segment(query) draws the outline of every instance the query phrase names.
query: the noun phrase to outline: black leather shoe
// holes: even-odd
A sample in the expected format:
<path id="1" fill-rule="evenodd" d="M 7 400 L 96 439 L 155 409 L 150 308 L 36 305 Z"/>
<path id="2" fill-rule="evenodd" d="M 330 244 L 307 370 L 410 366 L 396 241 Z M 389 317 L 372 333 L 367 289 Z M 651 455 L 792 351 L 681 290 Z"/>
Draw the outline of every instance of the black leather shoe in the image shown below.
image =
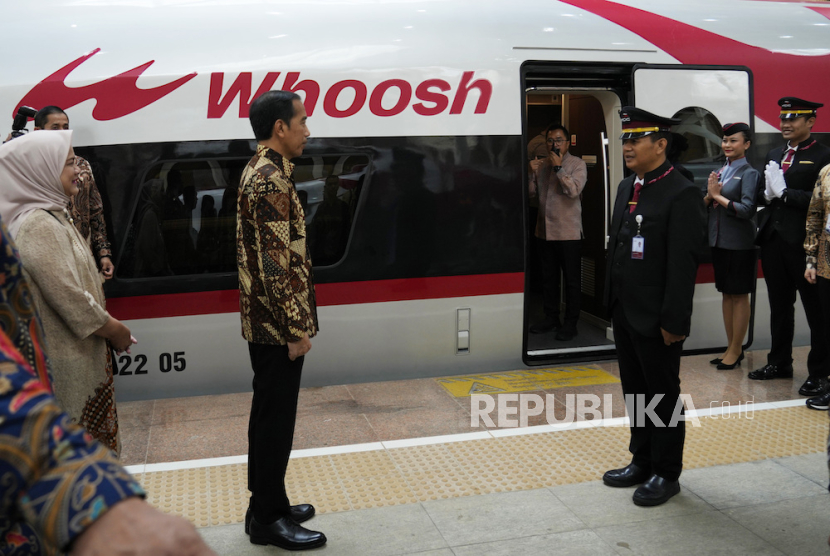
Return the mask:
<path id="1" fill-rule="evenodd" d="M 828 391 L 817 397 L 809 398 L 806 402 L 806 406 L 811 409 L 823 411 L 827 411 L 830 407 L 830 391 Z"/>
<path id="2" fill-rule="evenodd" d="M 538 334 L 544 333 L 561 328 L 561 324 L 558 318 L 546 317 L 545 319 L 531 326 L 529 330 L 531 333 Z"/>
<path id="3" fill-rule="evenodd" d="M 558 341 L 570 341 L 579 334 L 576 327 L 567 325 L 562 327 L 558 329 L 555 338 Z"/>
<path id="4" fill-rule="evenodd" d="M 680 486 L 678 481 L 669 481 L 655 474 L 650 477 L 645 483 L 636 489 L 633 495 L 633 501 L 635 505 L 644 506 L 654 506 L 661 505 L 680 492 Z"/>
<path id="5" fill-rule="evenodd" d="M 767 380 L 779 378 L 792 378 L 793 374 L 793 370 L 792 365 L 782 366 L 768 364 L 763 367 L 749 373 L 748 378 L 755 380 Z"/>
<path id="6" fill-rule="evenodd" d="M 603 475 L 603 483 L 608 486 L 621 488 L 630 487 L 645 482 L 651 474 L 648 470 L 643 469 L 632 463 L 625 467 L 620 469 L 616 469 L 608 471 Z"/>
<path id="7" fill-rule="evenodd" d="M 289 550 L 302 550 L 314 548 L 324 545 L 328 539 L 323 533 L 309 530 L 298 524 L 289 517 L 283 517 L 268 525 L 259 524 L 253 516 L 250 522 L 250 543 L 260 545 L 272 545 Z"/>
<path id="8" fill-rule="evenodd" d="M 830 385 L 827 378 L 817 378 L 809 377 L 803 384 L 798 391 L 799 395 L 812 397 L 819 396 L 825 393 Z"/>
<path id="9" fill-rule="evenodd" d="M 309 504 L 300 504 L 298 505 L 291 506 L 290 511 L 290 517 L 297 523 L 302 523 L 312 518 L 315 514 L 315 509 L 313 505 Z"/>
<path id="10" fill-rule="evenodd" d="M 309 504 L 298 504 L 300 505 L 291 506 L 290 511 L 290 517 L 297 523 L 302 523 L 312 518 L 315 514 L 315 509 L 313 505 Z M 245 521 L 245 532 L 248 536 L 250 533 L 250 523 L 252 515 L 250 507 L 246 510 Z"/>

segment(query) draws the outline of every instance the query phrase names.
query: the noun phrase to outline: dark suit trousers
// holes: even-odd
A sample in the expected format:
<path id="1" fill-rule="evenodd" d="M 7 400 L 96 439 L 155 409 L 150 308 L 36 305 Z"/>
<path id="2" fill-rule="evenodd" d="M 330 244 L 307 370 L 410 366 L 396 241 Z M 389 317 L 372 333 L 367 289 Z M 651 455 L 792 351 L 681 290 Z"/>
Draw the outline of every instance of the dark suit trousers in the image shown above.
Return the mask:
<path id="1" fill-rule="evenodd" d="M 801 246 L 794 246 L 784 241 L 777 232 L 773 232 L 772 236 L 761 244 L 762 267 L 767 285 L 771 316 L 771 349 L 768 355 L 768 364 L 786 366 L 792 363 L 792 346 L 794 335 L 794 307 L 797 290 L 800 296 L 811 335 L 811 349 L 808 356 L 807 364 L 809 375 L 814 378 L 826 377 L 830 372 L 830 353 L 826 342 L 824 321 L 817 286 L 808 283 L 804 277 L 805 267 L 805 254 Z"/>
<path id="2" fill-rule="evenodd" d="M 679 368 L 683 342 L 676 342 L 669 346 L 665 345 L 662 338 L 642 336 L 633 329 L 627 319 L 620 303 L 615 303 L 612 319 L 622 385 L 629 411 L 631 437 L 629 449 L 633 456 L 632 463 L 668 480 L 678 480 L 682 469 L 682 460 L 685 435 L 685 422 L 678 419 L 674 426 L 670 427 L 680 395 Z M 644 411 L 630 411 L 635 407 L 646 408 L 659 393 L 664 395 L 653 410 L 663 426 L 648 418 Z"/>
<path id="3" fill-rule="evenodd" d="M 285 476 L 293 441 L 298 397 L 304 356 L 292 361 L 288 358 L 288 346 L 249 343 L 249 352 L 254 373 L 253 386 L 253 397 L 249 425 L 248 487 L 251 492 L 251 508 L 258 523 L 269 524 L 282 517 L 289 515 L 290 505 L 285 488 Z"/>
<path id="4" fill-rule="evenodd" d="M 581 291 L 581 240 L 555 241 L 539 240 L 542 254 L 541 259 L 544 284 L 543 291 L 545 315 L 550 317 L 559 318 L 560 298 L 560 270 L 564 277 L 565 287 L 565 299 L 566 307 L 564 324 L 576 326 L 580 315 Z"/>

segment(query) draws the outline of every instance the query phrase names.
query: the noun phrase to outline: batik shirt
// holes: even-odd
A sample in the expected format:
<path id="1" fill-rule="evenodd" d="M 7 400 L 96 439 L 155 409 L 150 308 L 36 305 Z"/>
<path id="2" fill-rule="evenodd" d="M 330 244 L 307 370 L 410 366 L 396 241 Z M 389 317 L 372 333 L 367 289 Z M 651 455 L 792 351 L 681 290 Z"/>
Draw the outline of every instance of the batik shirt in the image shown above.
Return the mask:
<path id="1" fill-rule="evenodd" d="M 804 248 L 806 255 L 806 262 L 816 268 L 818 276 L 830 280 L 830 234 L 826 231 L 830 224 L 830 164 L 821 170 L 813 192 L 808 210 L 806 224 L 806 236 L 804 244 Z"/>
<path id="2" fill-rule="evenodd" d="M 117 502 L 129 497 L 145 495 L 143 489 L 119 464 L 112 453 L 62 413 L 48 389 L 27 365 L 5 334 L 0 333 L 0 553 L 5 555 L 30 554 L 54 554 L 59 550 L 66 550 L 73 540 Z"/>
<path id="3" fill-rule="evenodd" d="M 237 236 L 237 263 L 239 272 L 240 306 L 243 337 L 250 342 L 262 344 L 282 344 L 298 341 L 307 333 L 310 338 L 317 333 L 316 303 L 312 273 L 312 265 L 306 240 L 305 217 L 292 177 L 294 165 L 277 152 L 261 144 L 243 172 L 238 193 Z"/>
<path id="4" fill-rule="evenodd" d="M 103 215 L 103 204 L 88 161 L 80 157 L 75 157 L 80 170 L 79 181 L 79 191 L 69 203 L 69 209 L 75 225 L 81 234 L 89 243 L 96 262 L 100 266 L 100 261 L 103 256 L 112 259 L 111 246 L 107 239 L 105 221 Z"/>
<path id="5" fill-rule="evenodd" d="M 22 268 L 16 247 L 4 223 L 0 220 L 0 329 L 10 338 L 12 343 L 27 363 L 36 373 L 41 382 L 51 390 L 51 370 L 48 359 L 45 354 L 44 335 L 41 322 L 36 310 L 32 293 L 22 273 Z"/>

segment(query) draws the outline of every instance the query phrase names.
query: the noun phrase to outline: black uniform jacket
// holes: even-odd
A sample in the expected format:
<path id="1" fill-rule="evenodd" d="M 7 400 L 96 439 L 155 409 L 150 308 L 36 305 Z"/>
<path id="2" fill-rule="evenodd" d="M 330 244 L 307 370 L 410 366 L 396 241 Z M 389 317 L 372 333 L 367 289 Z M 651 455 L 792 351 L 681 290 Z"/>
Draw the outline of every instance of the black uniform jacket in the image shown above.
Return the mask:
<path id="1" fill-rule="evenodd" d="M 775 198 L 768 205 L 763 195 L 764 187 L 762 181 L 757 202 L 759 207 L 767 206 L 758 214 L 758 243 L 760 244 L 772 236 L 773 231 L 777 231 L 783 240 L 801 249 L 806 235 L 806 222 L 807 212 L 811 198 L 820 170 L 830 162 L 830 148 L 818 142 L 811 136 L 799 144 L 790 169 L 784 175 L 788 194 L 782 199 Z M 771 160 L 781 164 L 787 146 L 783 146 L 771 150 L 768 154 L 765 165 Z"/>
<path id="2" fill-rule="evenodd" d="M 694 291 L 699 257 L 706 244 L 706 221 L 702 195 L 698 188 L 674 169 L 668 161 L 645 176 L 643 188 L 634 212 L 629 214 L 628 203 L 632 196 L 635 175 L 629 176 L 620 183 L 612 216 L 605 287 L 605 300 L 610 311 L 616 303 L 621 303 L 627 320 L 639 334 L 651 337 L 661 337 L 661 327 L 672 334 L 689 335 Z M 632 258 L 632 240 L 638 234 L 637 214 L 643 217 L 639 232 L 644 242 L 643 259 Z"/>

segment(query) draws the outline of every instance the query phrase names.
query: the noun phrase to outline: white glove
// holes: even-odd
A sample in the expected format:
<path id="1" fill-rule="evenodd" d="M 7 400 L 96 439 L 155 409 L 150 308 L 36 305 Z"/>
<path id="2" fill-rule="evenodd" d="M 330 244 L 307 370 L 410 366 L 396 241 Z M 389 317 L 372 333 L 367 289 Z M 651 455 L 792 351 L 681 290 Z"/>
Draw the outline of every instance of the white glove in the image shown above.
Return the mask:
<path id="1" fill-rule="evenodd" d="M 765 168 L 766 188 L 777 198 L 781 198 L 781 197 L 786 189 L 786 184 L 784 179 L 783 172 L 775 161 L 770 161 Z"/>
<path id="2" fill-rule="evenodd" d="M 765 189 L 763 194 L 765 199 L 768 204 L 770 202 L 776 197 L 770 188 L 770 180 L 765 178 Z M 765 177 L 767 172 L 765 168 Z"/>

